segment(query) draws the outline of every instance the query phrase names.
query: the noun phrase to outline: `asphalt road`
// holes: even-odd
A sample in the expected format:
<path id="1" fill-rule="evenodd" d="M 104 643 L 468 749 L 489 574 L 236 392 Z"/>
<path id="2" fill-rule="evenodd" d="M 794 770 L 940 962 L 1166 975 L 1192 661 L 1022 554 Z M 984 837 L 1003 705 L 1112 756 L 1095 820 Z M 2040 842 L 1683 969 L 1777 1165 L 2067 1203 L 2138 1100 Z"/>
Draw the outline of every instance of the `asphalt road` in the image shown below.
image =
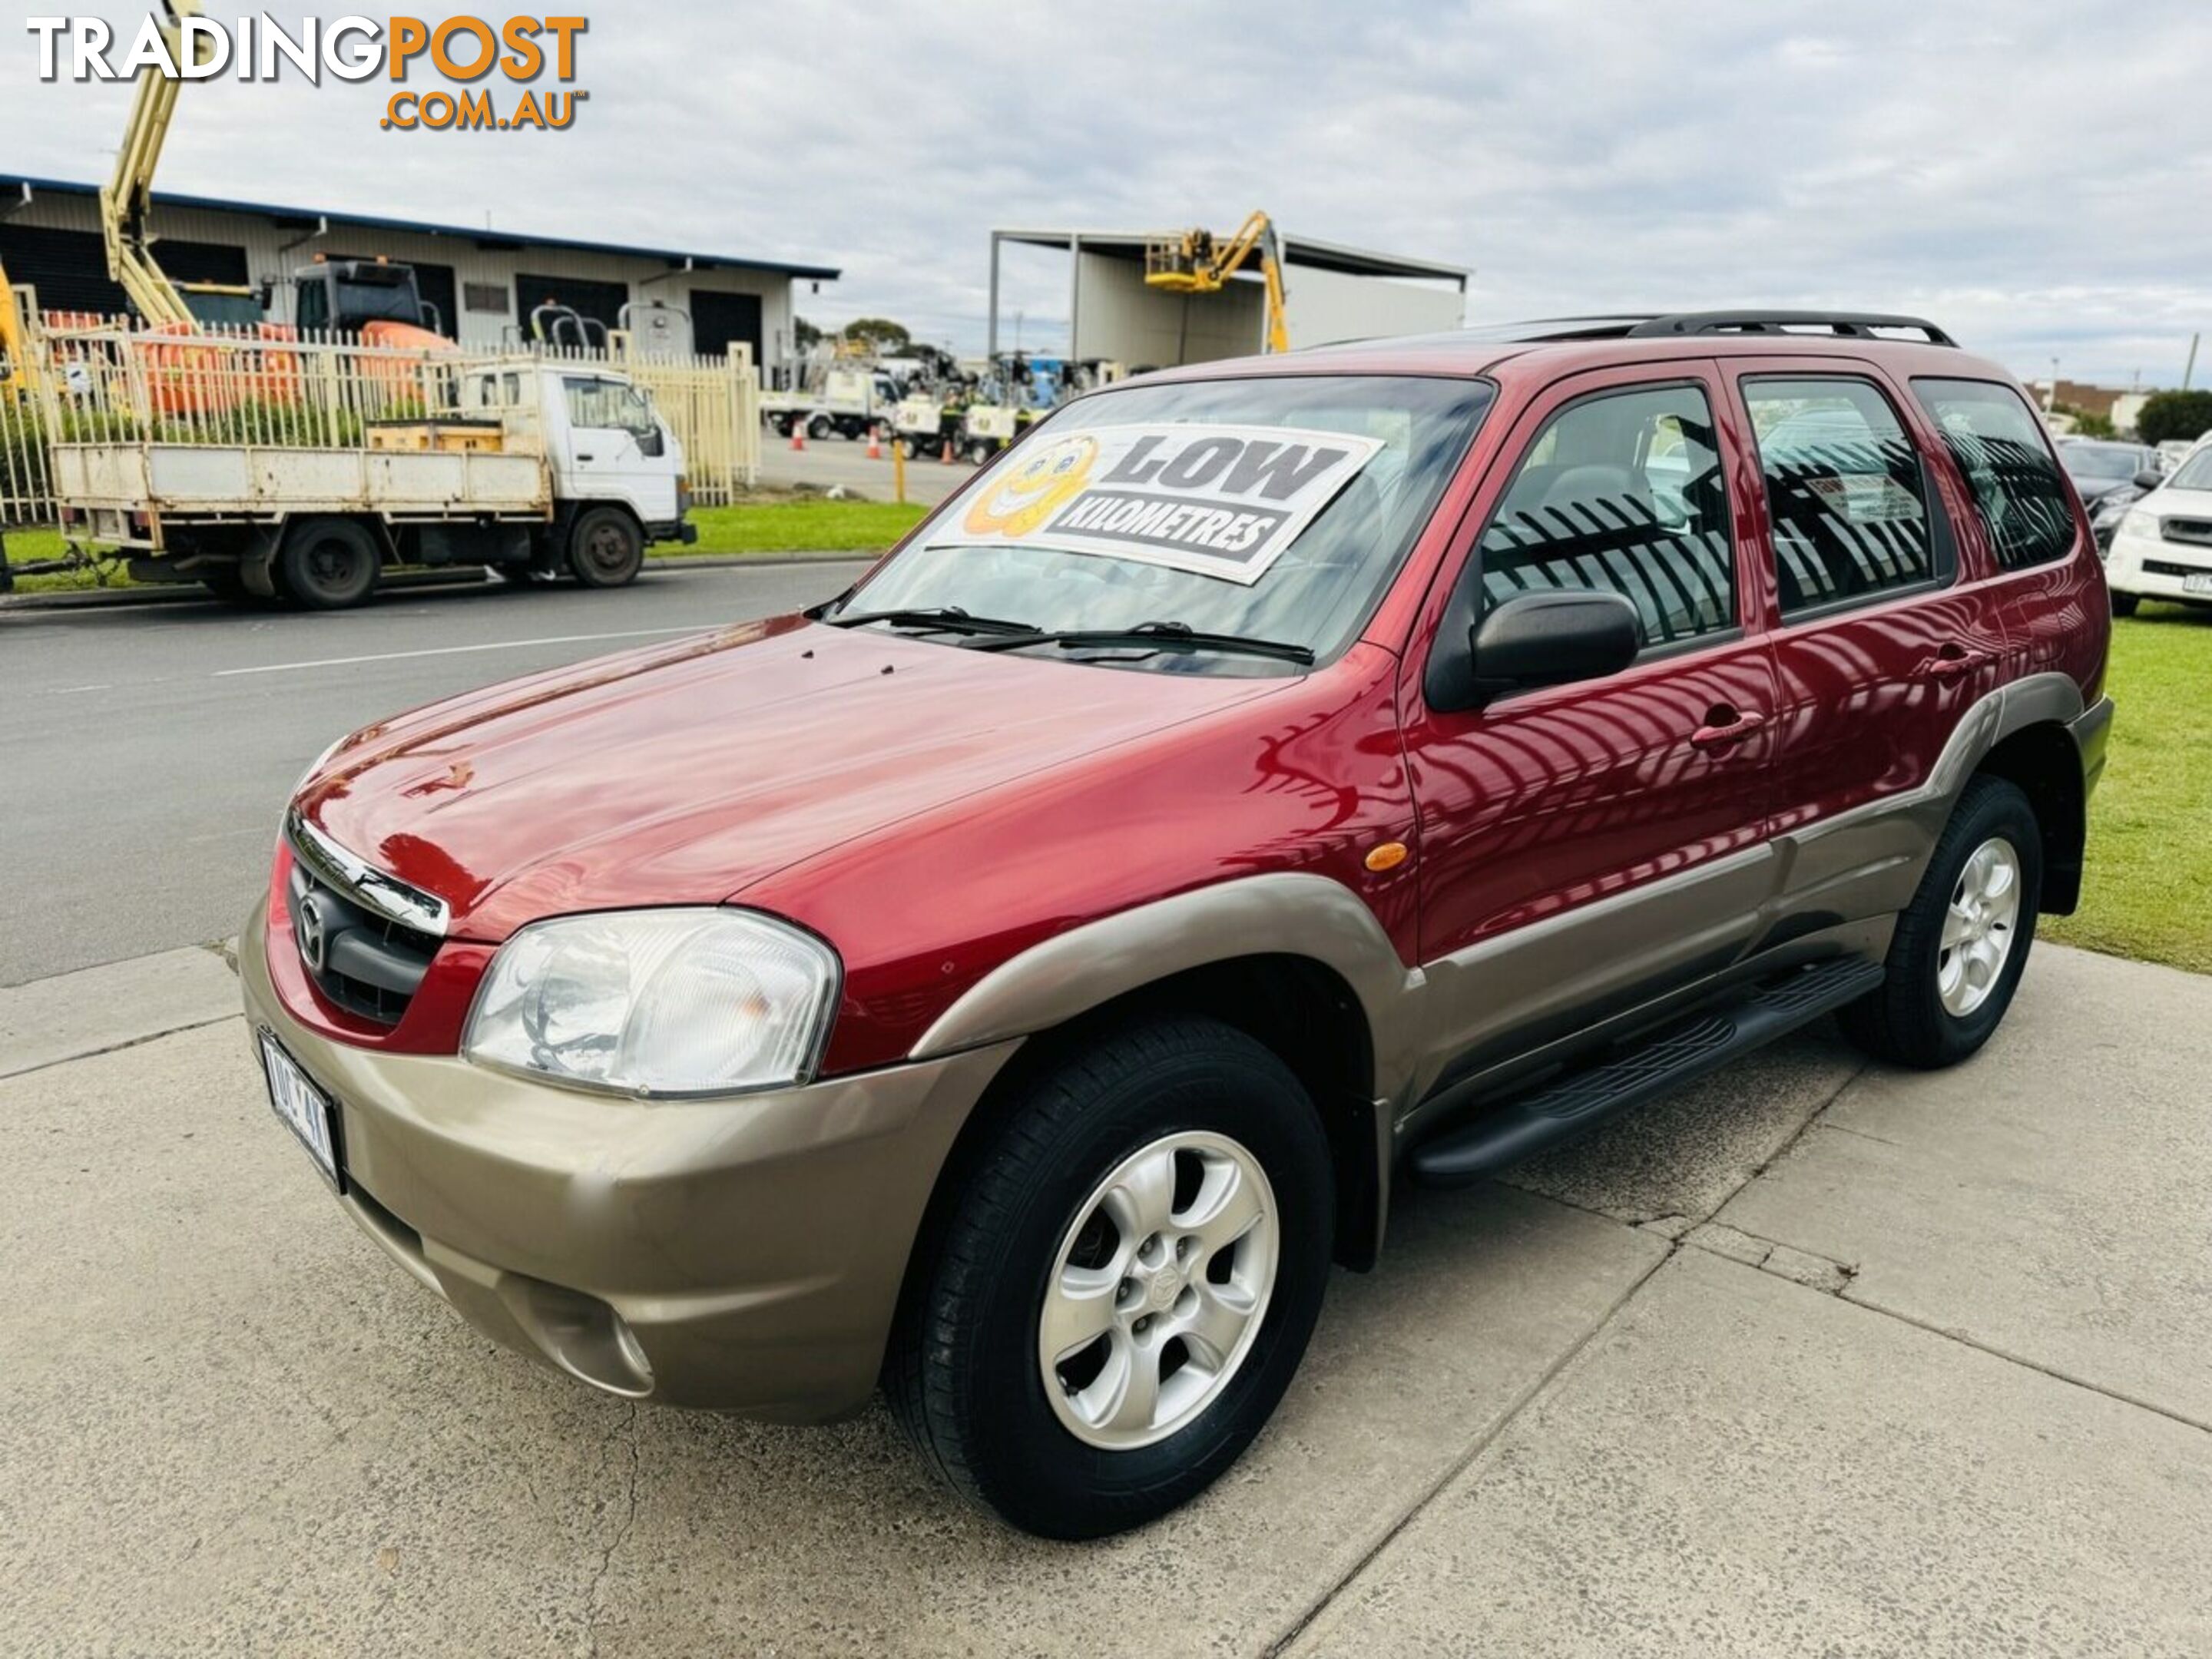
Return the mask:
<path id="1" fill-rule="evenodd" d="M 517 590 L 497 585 L 394 594 L 361 611 L 330 615 L 240 611 L 218 604 L 0 611 L 0 986 L 234 934 L 264 876 L 280 805 L 300 772 L 331 739 L 373 720 L 444 696 L 701 628 L 802 608 L 836 592 L 864 567 L 842 562 L 748 569 L 653 569 L 634 587 L 609 594 L 565 587 Z"/>

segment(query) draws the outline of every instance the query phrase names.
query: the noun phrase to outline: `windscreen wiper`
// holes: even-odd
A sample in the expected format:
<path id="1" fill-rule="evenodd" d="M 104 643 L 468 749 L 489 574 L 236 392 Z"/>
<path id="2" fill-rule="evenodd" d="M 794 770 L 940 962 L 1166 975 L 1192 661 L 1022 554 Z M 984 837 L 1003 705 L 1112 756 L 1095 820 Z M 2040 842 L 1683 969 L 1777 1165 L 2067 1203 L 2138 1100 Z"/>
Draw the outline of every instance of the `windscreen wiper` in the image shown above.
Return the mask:
<path id="1" fill-rule="evenodd" d="M 1068 649 L 1138 646 L 1167 647 L 1261 656 L 1309 665 L 1316 661 L 1316 653 L 1306 645 L 1237 635 L 1196 630 L 1180 622 L 1151 622 L 1124 629 L 1052 631 L 1039 630 L 981 640 L 968 648 L 981 651 L 1012 650 L 1042 645 L 1052 645 Z"/>
<path id="2" fill-rule="evenodd" d="M 848 628 L 877 623 L 922 631 L 942 631 L 975 635 L 1035 636 L 1038 631 L 1030 624 L 972 615 L 959 606 L 919 609 L 896 609 L 876 611 L 852 612 L 816 618 L 832 627 Z"/>

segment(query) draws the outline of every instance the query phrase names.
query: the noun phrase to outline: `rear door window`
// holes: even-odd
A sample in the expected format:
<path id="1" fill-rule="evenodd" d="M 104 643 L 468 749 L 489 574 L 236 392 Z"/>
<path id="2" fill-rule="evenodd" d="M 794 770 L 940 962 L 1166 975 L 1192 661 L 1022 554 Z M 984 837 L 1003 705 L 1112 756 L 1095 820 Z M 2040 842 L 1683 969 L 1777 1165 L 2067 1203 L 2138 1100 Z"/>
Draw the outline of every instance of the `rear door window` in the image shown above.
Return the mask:
<path id="1" fill-rule="evenodd" d="M 1780 609 L 1784 617 L 1833 605 L 1876 599 L 1893 592 L 1931 581 L 1939 574 L 1919 453 L 1887 398 L 1872 382 L 1851 377 L 1760 378 L 1746 379 L 1741 388 L 1757 440 L 1771 522 Z"/>
<path id="2" fill-rule="evenodd" d="M 1709 402 L 1698 386 L 1675 384 L 1596 395 L 1573 403 L 1553 416 L 1528 450 L 1480 545 L 1483 611 L 1519 593 L 1565 587 L 1620 592 L 1636 605 L 1648 647 L 1674 644 L 1736 627 L 1736 593 L 1727 502 Z"/>
<path id="3" fill-rule="evenodd" d="M 2075 544 L 2075 529 L 2071 500 L 2063 476 L 2043 435 L 2041 425 L 2015 389 L 1992 382 L 1932 379 L 1914 380 L 1913 391 L 1964 475 L 1997 565 L 2011 571 L 2063 558 Z"/>

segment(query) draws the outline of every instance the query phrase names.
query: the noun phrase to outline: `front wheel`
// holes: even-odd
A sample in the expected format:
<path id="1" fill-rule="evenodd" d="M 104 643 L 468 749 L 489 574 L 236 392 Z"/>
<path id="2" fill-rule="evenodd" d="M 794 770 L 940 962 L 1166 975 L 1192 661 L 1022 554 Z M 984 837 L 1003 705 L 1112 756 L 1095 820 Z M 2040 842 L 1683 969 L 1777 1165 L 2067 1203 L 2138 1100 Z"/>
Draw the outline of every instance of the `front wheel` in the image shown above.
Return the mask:
<path id="1" fill-rule="evenodd" d="M 1978 775 L 1970 781 L 1937 843 L 1915 897 L 1899 916 L 1887 961 L 1884 985 L 1840 1012 L 1845 1034 L 1875 1057 L 1924 1070 L 1949 1066 L 1971 1056 L 1988 1040 L 2008 1009 L 2033 945 L 2040 896 L 2042 845 L 2039 826 L 2027 795 L 2008 780 Z"/>
<path id="2" fill-rule="evenodd" d="M 611 589 L 634 581 L 641 570 L 644 556 L 643 537 L 636 522 L 617 508 L 600 507 L 589 509 L 579 516 L 571 535 L 568 562 L 572 572 L 583 586 Z"/>
<path id="3" fill-rule="evenodd" d="M 886 1390 L 895 1413 L 927 1457 L 954 1486 L 1027 1532 L 1067 1540 L 1100 1536 L 1146 1523 L 1192 1498 L 1233 1464 L 1270 1417 L 1303 1356 L 1322 1303 L 1332 1250 L 1334 1185 L 1328 1141 L 1310 1098 L 1281 1060 L 1251 1037 L 1212 1020 L 1170 1018 L 1106 1033 L 1026 1081 L 987 1136 L 946 1176 L 957 1200 L 921 1248 L 886 1364 Z"/>
<path id="4" fill-rule="evenodd" d="M 2110 593 L 2112 614 L 2116 617 L 2124 618 L 2135 616 L 2140 605 L 2140 595 L 2112 589 Z"/>

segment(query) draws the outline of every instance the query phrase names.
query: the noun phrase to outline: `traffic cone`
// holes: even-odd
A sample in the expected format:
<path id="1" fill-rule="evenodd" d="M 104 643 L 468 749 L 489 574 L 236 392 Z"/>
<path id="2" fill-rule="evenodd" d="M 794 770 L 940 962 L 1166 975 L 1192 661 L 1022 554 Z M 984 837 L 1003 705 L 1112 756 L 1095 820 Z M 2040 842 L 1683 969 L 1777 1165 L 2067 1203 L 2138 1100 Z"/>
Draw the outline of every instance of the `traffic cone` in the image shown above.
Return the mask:
<path id="1" fill-rule="evenodd" d="M 802 421 L 793 423 L 789 447 L 792 450 L 803 452 L 806 447 L 805 439 L 805 423 Z"/>
<path id="2" fill-rule="evenodd" d="M 869 430 L 869 440 L 866 459 L 878 460 L 884 459 L 884 451 L 880 435 L 880 427 L 872 424 Z"/>
<path id="3" fill-rule="evenodd" d="M 940 465 L 951 465 L 953 459 L 953 447 L 952 441 L 948 435 L 944 441 L 940 456 Z"/>

